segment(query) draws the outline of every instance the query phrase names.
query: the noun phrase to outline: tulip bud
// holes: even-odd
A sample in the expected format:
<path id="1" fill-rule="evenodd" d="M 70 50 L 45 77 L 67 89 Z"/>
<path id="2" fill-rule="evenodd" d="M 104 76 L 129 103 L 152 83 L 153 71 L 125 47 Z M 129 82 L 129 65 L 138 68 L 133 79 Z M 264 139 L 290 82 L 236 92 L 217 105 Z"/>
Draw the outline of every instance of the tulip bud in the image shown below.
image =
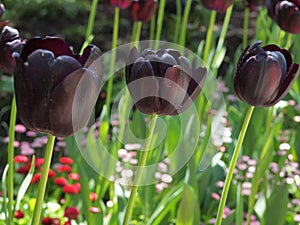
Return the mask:
<path id="1" fill-rule="evenodd" d="M 218 12 L 218 13 L 222 13 L 226 11 L 229 7 L 229 6 L 233 4 L 234 0 L 202 0 L 202 3 L 204 7 L 210 10 L 214 10 Z"/>
<path id="2" fill-rule="evenodd" d="M 97 99 L 102 81 L 102 59 L 100 50 L 95 45 L 90 45 L 86 47 L 82 55 L 74 55 L 68 46 L 62 39 L 48 37 L 46 38 L 36 38 L 29 40 L 22 50 L 21 54 L 16 56 L 16 71 L 14 79 L 17 106 L 20 118 L 24 125 L 34 131 L 51 133 L 52 135 L 64 137 L 71 135 L 83 127 L 88 120 Z"/>
<path id="3" fill-rule="evenodd" d="M 292 56 L 286 49 L 282 49 L 275 45 L 269 45 L 262 47 L 260 45 L 262 41 L 258 41 L 245 49 L 238 62 L 234 77 L 234 88 L 237 95 L 241 100 L 253 106 L 262 106 L 266 107 L 275 105 L 278 102 L 286 95 L 298 74 L 299 65 L 292 62 Z"/>
<path id="4" fill-rule="evenodd" d="M 0 68 L 3 72 L 8 74 L 13 75 L 14 68 L 15 64 L 15 60 L 13 57 L 13 53 L 15 52 L 19 53 L 23 47 L 25 43 L 25 41 L 20 39 L 18 30 L 14 28 L 7 26 L 5 26 L 2 31 L 0 35 Z"/>
<path id="5" fill-rule="evenodd" d="M 282 30 L 295 34 L 300 33 L 300 1 L 298 0 L 288 0 L 290 1 L 284 0 L 285 1 L 279 0 L 267 0 L 267 4 L 268 12 L 269 16 L 277 23 Z"/>
<path id="6" fill-rule="evenodd" d="M 266 0 L 246 0 L 247 7 L 252 11 L 256 11 L 259 7 L 262 7 L 266 5 Z"/>
<path id="7" fill-rule="evenodd" d="M 150 21 L 152 16 L 155 14 L 157 6 L 157 0 L 137 0 L 139 1 L 134 1 L 133 5 L 132 3 L 131 14 L 134 21 L 139 21 L 146 22 Z"/>
<path id="8" fill-rule="evenodd" d="M 199 94 L 204 82 L 206 74 L 206 69 L 201 67 L 195 68 L 191 66 L 186 57 L 181 56 L 179 52 L 173 49 L 161 49 L 157 51 L 146 49 L 140 54 L 138 52 L 136 48 L 133 48 L 129 55 L 129 64 L 126 68 L 126 81 L 130 93 L 137 108 L 143 113 L 147 114 L 170 115 L 176 115 L 184 111 L 189 107 Z"/>
<path id="9" fill-rule="evenodd" d="M 131 4 L 132 2 L 132 0 L 110 0 L 110 2 L 111 6 L 121 8 L 119 9 L 124 9 L 128 8 Z"/>
<path id="10" fill-rule="evenodd" d="M 0 5 L 0 17 L 1 19 L 5 11 L 5 7 L 1 2 Z"/>

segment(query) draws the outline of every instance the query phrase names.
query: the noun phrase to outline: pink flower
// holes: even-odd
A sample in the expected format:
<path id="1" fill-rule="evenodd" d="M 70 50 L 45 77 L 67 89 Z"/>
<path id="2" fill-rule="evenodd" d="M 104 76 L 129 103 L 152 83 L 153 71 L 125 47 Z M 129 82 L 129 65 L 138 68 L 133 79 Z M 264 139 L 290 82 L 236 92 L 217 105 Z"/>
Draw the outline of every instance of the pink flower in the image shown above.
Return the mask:
<path id="1" fill-rule="evenodd" d="M 68 217 L 66 218 L 71 219 L 77 220 L 78 216 L 80 212 L 75 206 L 70 206 L 72 207 L 67 207 L 65 210 L 64 217 Z"/>
<path id="2" fill-rule="evenodd" d="M 67 157 L 62 157 L 61 156 L 60 161 L 62 164 L 67 164 L 72 165 L 73 164 L 73 160 L 71 158 Z"/>
<path id="3" fill-rule="evenodd" d="M 28 162 L 28 157 L 23 155 L 16 155 L 14 158 L 14 162 L 17 163 L 24 163 Z"/>
<path id="4" fill-rule="evenodd" d="M 80 175 L 77 173 L 70 173 L 69 175 L 68 173 L 68 178 L 71 180 L 75 180 L 76 181 L 80 179 Z"/>
<path id="5" fill-rule="evenodd" d="M 62 186 L 62 187 L 68 184 L 68 182 L 65 178 L 61 177 L 59 177 L 55 179 L 54 182 L 57 186 Z"/>

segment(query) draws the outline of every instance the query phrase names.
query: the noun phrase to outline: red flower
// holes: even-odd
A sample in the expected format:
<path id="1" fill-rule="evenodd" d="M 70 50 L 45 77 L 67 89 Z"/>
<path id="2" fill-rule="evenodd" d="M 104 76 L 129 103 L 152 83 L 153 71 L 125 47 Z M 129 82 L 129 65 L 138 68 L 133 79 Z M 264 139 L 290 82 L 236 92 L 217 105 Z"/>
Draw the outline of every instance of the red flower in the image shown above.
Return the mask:
<path id="1" fill-rule="evenodd" d="M 27 164 L 27 165 L 19 167 L 17 170 L 17 173 L 22 174 L 27 174 L 29 172 L 30 168 L 30 164 Z"/>
<path id="2" fill-rule="evenodd" d="M 70 220 L 68 220 L 63 224 L 66 225 L 72 225 Z"/>
<path id="3" fill-rule="evenodd" d="M 48 178 L 51 178 L 56 176 L 56 173 L 51 169 L 49 169 L 48 176 Z"/>
<path id="4" fill-rule="evenodd" d="M 35 163 L 35 168 L 38 168 L 44 164 L 44 159 L 42 158 L 36 158 Z"/>
<path id="5" fill-rule="evenodd" d="M 66 218 L 71 219 L 77 220 L 78 216 L 80 212 L 75 206 L 70 206 L 72 207 L 67 207 L 65 210 L 64 217 L 68 217 Z"/>
<path id="6" fill-rule="evenodd" d="M 19 219 L 24 218 L 24 214 L 21 210 L 17 210 L 14 215 L 14 218 Z"/>
<path id="7" fill-rule="evenodd" d="M 100 213 L 100 208 L 96 207 L 90 207 L 89 210 L 91 213 L 96 213 L 94 214 Z"/>
<path id="8" fill-rule="evenodd" d="M 61 177 L 59 177 L 55 179 L 54 182 L 57 186 L 62 186 L 62 187 L 68 184 L 68 182 L 65 178 Z"/>
<path id="9" fill-rule="evenodd" d="M 34 184 L 40 181 L 41 175 L 41 173 L 38 173 L 34 174 L 31 180 L 30 184 Z"/>
<path id="10" fill-rule="evenodd" d="M 119 9 L 124 9 L 128 8 L 131 4 L 132 2 L 132 0 L 110 0 L 110 2 L 111 6 L 121 8 Z"/>
<path id="11" fill-rule="evenodd" d="M 131 13 L 132 17 L 134 21 L 139 21 L 146 22 L 150 21 L 152 16 L 153 16 L 156 11 L 157 5 L 157 0 L 150 0 L 146 1 L 142 0 L 143 1 L 136 1 L 132 4 Z"/>
<path id="12" fill-rule="evenodd" d="M 52 218 L 48 217 L 44 217 L 41 221 L 42 225 L 52 225 Z"/>
<path id="13" fill-rule="evenodd" d="M 67 172 L 67 173 L 71 172 L 72 169 L 73 168 L 68 165 L 62 165 L 60 166 L 59 166 L 57 170 L 59 171 L 57 172 Z"/>
<path id="14" fill-rule="evenodd" d="M 64 193 L 73 194 L 77 194 L 79 193 L 81 188 L 79 183 L 74 183 L 76 184 L 66 185 L 63 187 L 63 191 Z"/>
<path id="15" fill-rule="evenodd" d="M 14 157 L 14 162 L 17 163 L 24 163 L 28 162 L 28 157 L 23 155 L 18 155 Z"/>
<path id="16" fill-rule="evenodd" d="M 61 156 L 60 161 L 62 164 L 67 164 L 72 165 L 73 164 L 73 160 L 71 158 L 67 157 L 62 157 Z"/>
<path id="17" fill-rule="evenodd" d="M 98 196 L 96 193 L 92 192 L 90 192 L 89 197 L 92 202 L 93 202 L 97 200 Z"/>
<path id="18" fill-rule="evenodd" d="M 68 178 L 72 180 L 76 180 L 76 181 L 80 179 L 80 175 L 77 173 L 70 173 L 69 175 L 68 173 Z"/>

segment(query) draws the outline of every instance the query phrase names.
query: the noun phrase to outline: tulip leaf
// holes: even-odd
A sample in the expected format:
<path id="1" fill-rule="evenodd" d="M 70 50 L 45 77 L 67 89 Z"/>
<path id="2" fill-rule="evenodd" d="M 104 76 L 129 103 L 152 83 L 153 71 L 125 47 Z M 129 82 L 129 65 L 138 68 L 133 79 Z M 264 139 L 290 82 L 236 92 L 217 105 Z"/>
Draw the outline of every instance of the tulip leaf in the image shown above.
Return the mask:
<path id="1" fill-rule="evenodd" d="M 32 159 L 32 163 L 29 171 L 22 183 L 19 189 L 17 196 L 16 204 L 15 209 L 18 210 L 19 208 L 20 203 L 23 198 L 24 197 L 27 190 L 30 185 L 31 180 L 33 176 L 35 169 L 35 156 L 33 156 Z"/>
<path id="2" fill-rule="evenodd" d="M 4 169 L 2 176 L 2 189 L 3 193 L 6 193 L 6 179 L 9 166 L 8 164 L 7 164 Z M 3 208 L 6 209 L 7 209 L 6 202 L 7 200 L 4 196 L 3 199 Z M 7 221 L 7 225 L 8 223 L 8 217 L 7 213 L 9 213 L 5 211 L 4 214 Z"/>
<path id="3" fill-rule="evenodd" d="M 283 225 L 285 222 L 285 218 L 287 213 L 288 207 L 288 185 L 286 184 L 281 185 L 283 186 L 276 186 L 273 190 L 269 198 L 268 199 L 265 211 L 263 215 L 263 220 L 265 225 Z"/>
<path id="4" fill-rule="evenodd" d="M 181 198 L 183 190 L 183 182 L 177 184 L 176 187 L 169 191 L 161 200 L 152 214 L 147 223 L 147 225 L 161 225 L 163 220 L 169 212 L 174 208 L 176 208 L 177 203 L 178 203 Z"/>
<path id="5" fill-rule="evenodd" d="M 195 193 L 192 187 L 191 187 L 187 184 L 185 184 L 180 204 L 178 208 L 176 221 L 176 225 L 198 225 L 199 223 L 200 211 L 197 199 L 197 195 Z"/>

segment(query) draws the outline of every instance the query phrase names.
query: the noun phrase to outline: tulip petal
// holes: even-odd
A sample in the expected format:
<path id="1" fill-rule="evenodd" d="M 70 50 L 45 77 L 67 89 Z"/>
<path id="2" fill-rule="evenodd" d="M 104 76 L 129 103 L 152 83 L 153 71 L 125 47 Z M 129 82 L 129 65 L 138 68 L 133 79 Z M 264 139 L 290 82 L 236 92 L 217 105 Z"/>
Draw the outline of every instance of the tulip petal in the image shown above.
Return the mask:
<path id="1" fill-rule="evenodd" d="M 21 59 L 22 57 L 23 62 L 27 62 L 27 59 L 31 53 L 38 49 L 48 50 L 49 51 L 54 53 L 55 58 L 62 55 L 73 56 L 73 54 L 68 45 L 61 39 L 53 37 L 49 37 L 45 38 L 36 38 L 30 39 L 24 47 L 21 54 Z"/>
<path id="2" fill-rule="evenodd" d="M 266 59 L 266 56 L 260 54 L 255 57 L 251 57 L 245 64 L 242 68 L 240 72 L 234 79 L 234 84 L 235 90 L 237 94 L 241 99 L 254 106 L 259 106 L 264 105 L 269 102 L 273 100 L 277 94 L 281 79 L 282 73 L 279 64 L 275 61 L 271 59 Z"/>
<path id="3" fill-rule="evenodd" d="M 176 110 L 182 107 L 182 103 L 187 94 L 187 90 L 189 83 L 191 79 L 190 76 L 183 72 L 182 69 L 177 66 L 173 66 L 175 67 L 171 67 L 166 70 L 165 76 L 161 81 L 159 78 L 160 84 L 160 86 L 159 95 L 162 101 L 163 99 L 162 105 L 164 109 L 163 112 L 167 114 L 168 115 L 173 115 L 174 113 L 178 114 Z"/>
<path id="4" fill-rule="evenodd" d="M 151 63 L 148 61 L 140 61 L 142 62 L 137 62 L 133 65 L 131 73 L 131 80 L 135 82 L 129 84 L 128 87 L 134 102 L 138 109 L 142 112 L 147 114 L 151 114 L 155 113 L 160 110 L 161 106 L 159 99 L 159 84 L 156 78 L 155 78 L 153 69 Z"/>
<path id="5" fill-rule="evenodd" d="M 299 64 L 292 64 L 292 65 L 289 69 L 285 78 L 285 79 L 282 84 L 275 99 L 271 102 L 270 101 L 270 105 L 274 105 L 278 102 L 283 98 L 284 98 L 290 89 L 293 83 L 296 79 L 298 75 L 299 71 Z"/>
<path id="6" fill-rule="evenodd" d="M 99 91 L 97 85 L 98 81 L 97 76 L 84 68 L 80 68 L 69 75 L 58 85 L 55 87 L 51 93 L 51 98 L 49 104 L 49 118 L 51 126 L 52 131 L 51 132 L 53 135 L 63 137 L 68 136 L 78 131 L 82 127 L 83 127 L 88 120 L 91 114 L 97 99 Z"/>

